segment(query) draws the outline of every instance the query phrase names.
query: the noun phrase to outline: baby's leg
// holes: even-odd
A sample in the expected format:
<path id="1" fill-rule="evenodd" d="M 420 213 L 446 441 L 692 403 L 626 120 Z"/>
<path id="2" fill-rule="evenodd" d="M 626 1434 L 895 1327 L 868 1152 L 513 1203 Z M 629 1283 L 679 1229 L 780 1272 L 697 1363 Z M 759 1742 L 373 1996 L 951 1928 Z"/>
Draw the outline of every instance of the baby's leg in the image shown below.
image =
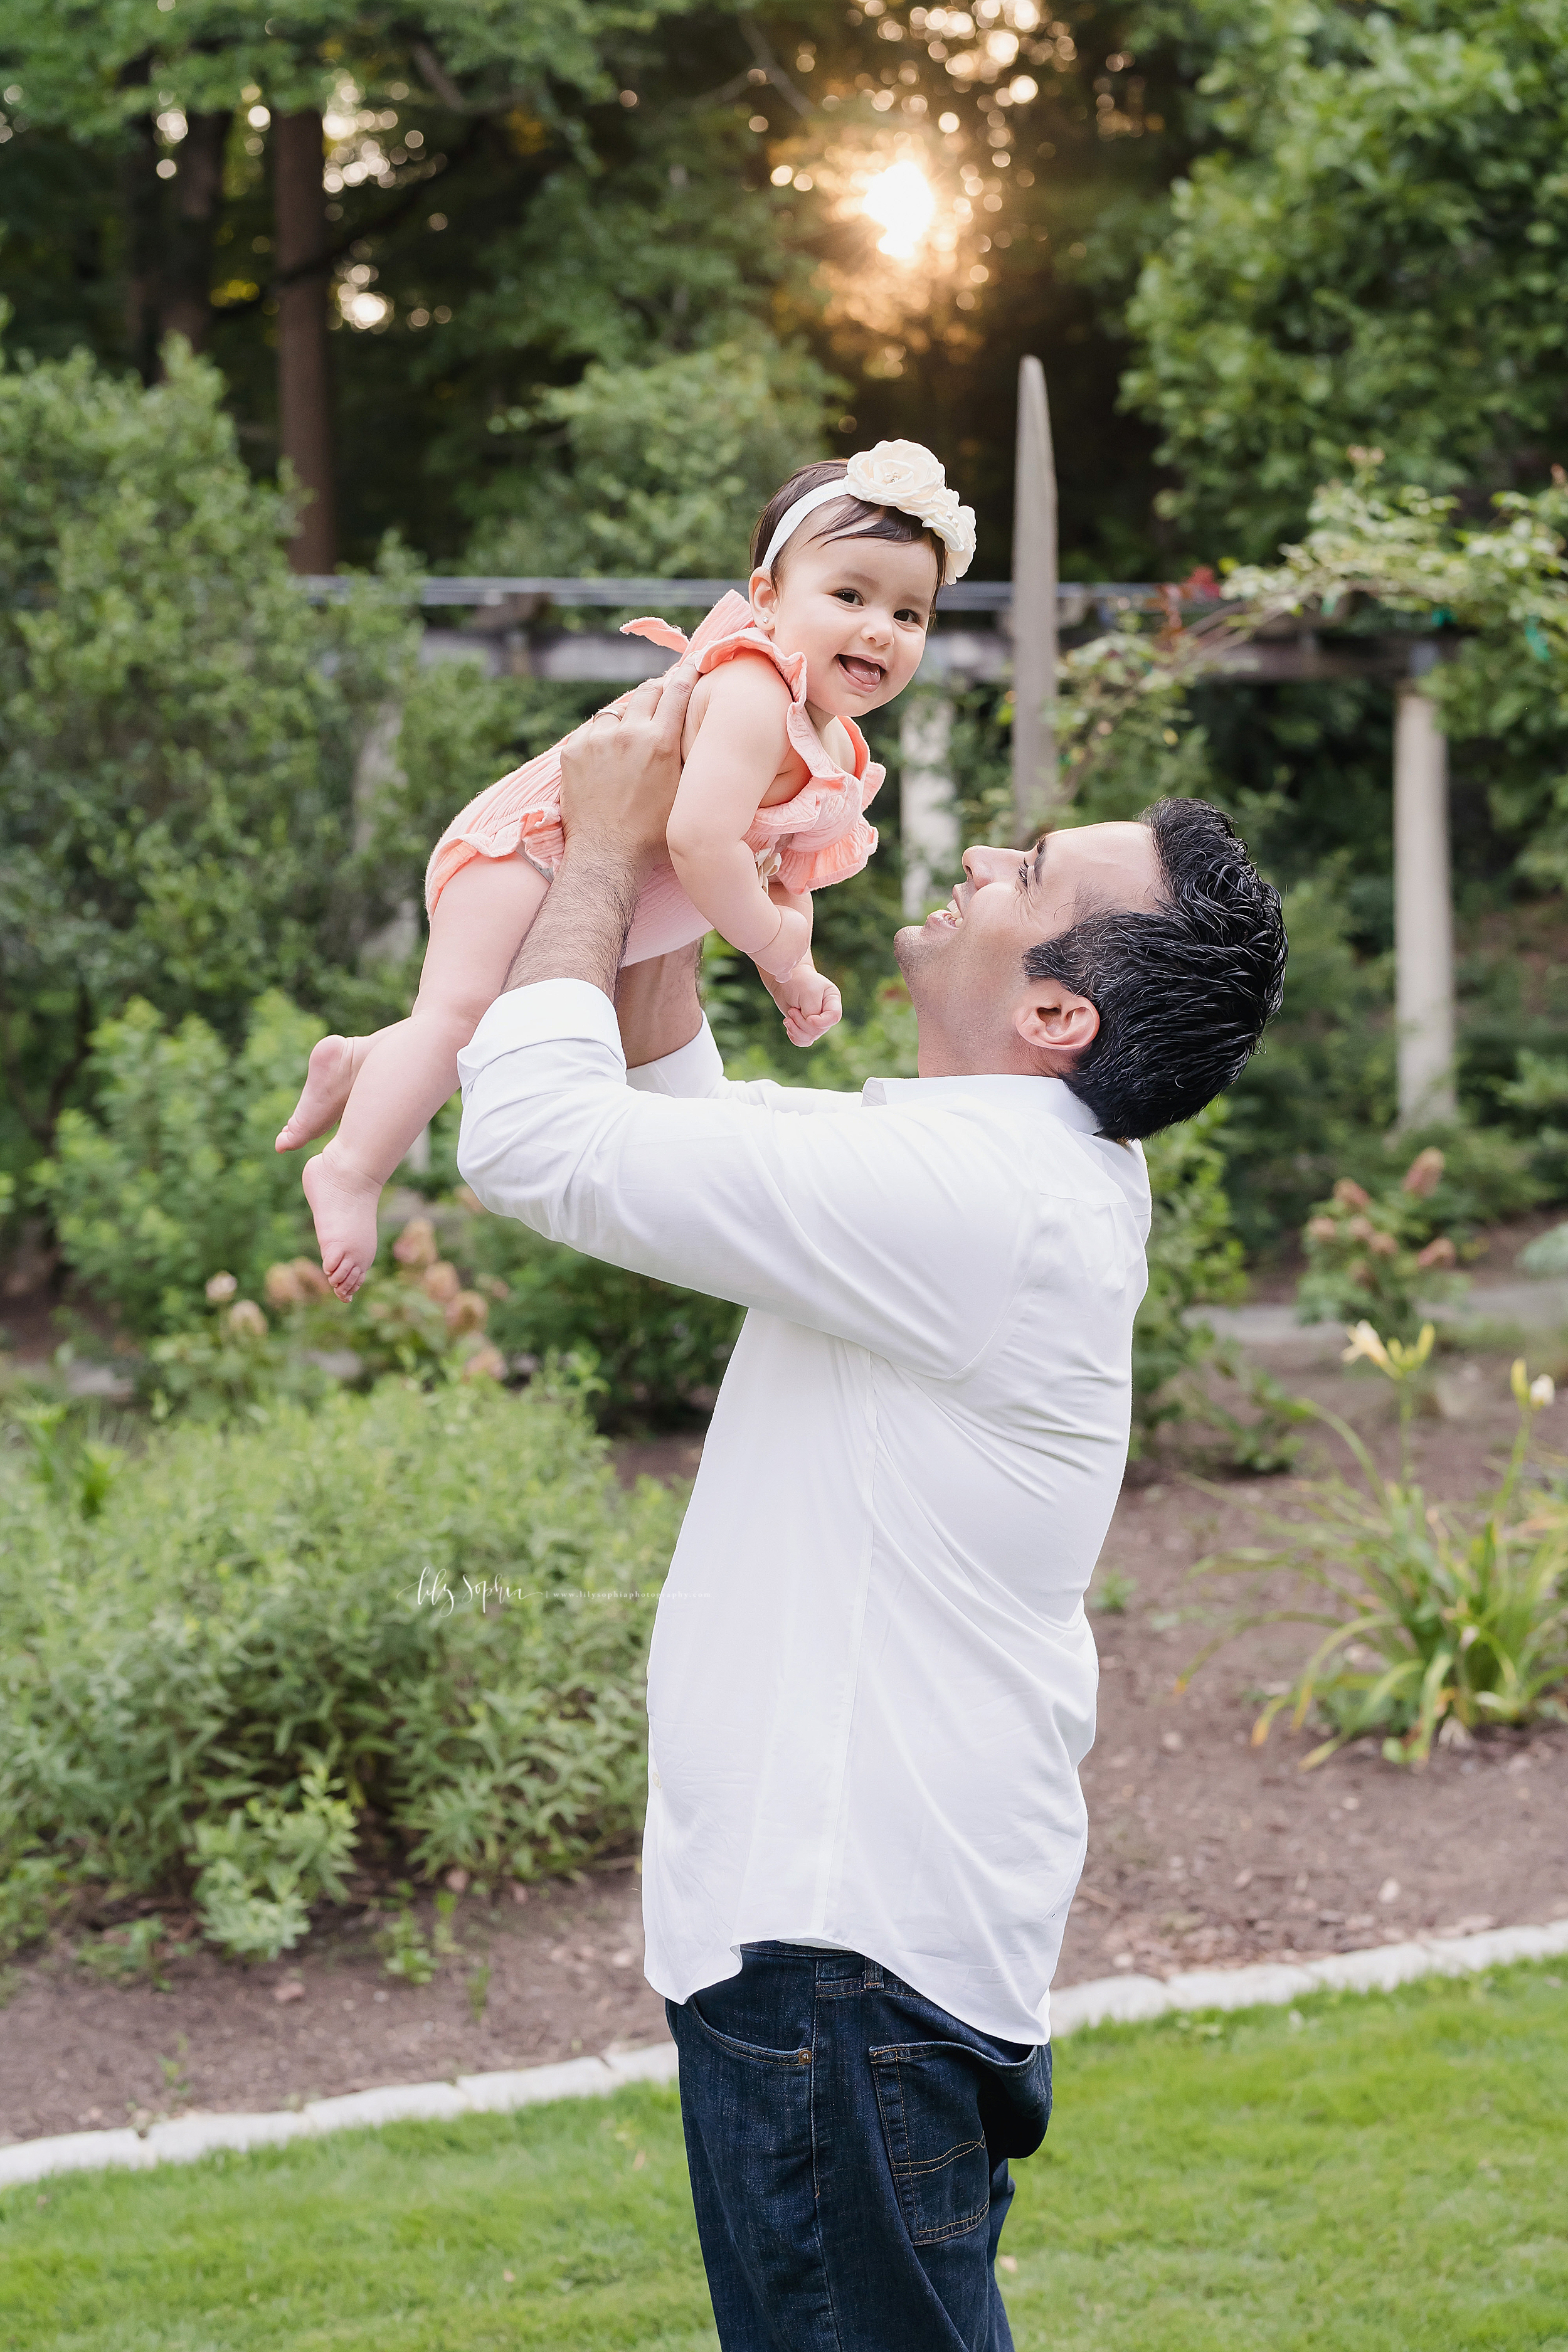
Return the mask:
<path id="1" fill-rule="evenodd" d="M 456 1056 L 502 986 L 520 944 L 543 901 L 548 881 L 526 858 L 479 859 L 461 868 L 445 887 L 435 908 L 418 997 L 410 1016 L 363 1042 L 365 1045 L 336 1137 L 301 1172 L 328 1278 L 345 1300 L 358 1288 L 375 1255 L 377 1196 L 422 1129 L 457 1087 Z"/>
<path id="2" fill-rule="evenodd" d="M 297 1149 L 334 1127 L 340 1120 L 359 1069 L 376 1039 L 387 1034 L 384 1030 L 367 1037 L 324 1036 L 312 1049 L 309 1060 L 307 1079 L 295 1108 L 276 1139 L 275 1148 L 279 1153 Z"/>

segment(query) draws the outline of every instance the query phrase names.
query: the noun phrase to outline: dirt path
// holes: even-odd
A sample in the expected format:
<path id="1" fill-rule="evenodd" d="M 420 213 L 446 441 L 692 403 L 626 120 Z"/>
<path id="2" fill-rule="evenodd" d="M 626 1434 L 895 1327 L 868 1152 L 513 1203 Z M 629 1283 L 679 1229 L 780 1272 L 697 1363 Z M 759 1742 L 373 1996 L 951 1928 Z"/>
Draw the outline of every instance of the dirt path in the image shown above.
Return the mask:
<path id="1" fill-rule="evenodd" d="M 1070 1918 L 1058 1981 L 1335 1950 L 1424 1933 L 1568 1915 L 1568 1728 L 1440 1748 L 1424 1774 L 1401 1773 L 1365 1744 L 1307 1775 L 1297 1769 L 1308 1743 L 1278 1732 L 1261 1750 L 1248 1742 L 1259 1689 L 1284 1677 L 1301 1629 L 1260 1631 L 1221 1655 L 1177 1698 L 1175 1679 L 1218 1617 L 1217 1597 L 1189 1580 L 1191 1563 L 1217 1543 L 1255 1538 L 1258 1511 L 1290 1507 L 1290 1481 L 1227 1486 L 1218 1499 L 1177 1470 L 1124 1492 L 1099 1573 L 1134 1580 L 1126 1611 L 1095 1617 L 1102 1666 L 1099 1738 L 1083 1773 L 1090 1816 L 1089 1862 Z M 19 2139 L 195 2107 L 265 2109 L 385 2083 L 522 2066 L 665 2035 L 662 2002 L 643 1981 L 638 1876 L 630 1864 L 512 1898 L 460 1895 L 453 1921 L 461 1948 L 423 1989 L 387 1980 L 363 1921 L 349 1912 L 294 1959 L 246 1972 L 201 1951 L 168 1966 L 169 1991 L 101 1986 L 85 1979 L 62 1944 L 13 1970 L 0 2023 L 0 2138 Z M 1435 1496 L 1470 1495 L 1492 1476 L 1513 1430 L 1502 1360 L 1481 1359 L 1460 1393 L 1464 1420 L 1421 1425 L 1422 1470 Z M 1391 1453 L 1387 1391 L 1328 1369 L 1294 1375 L 1292 1387 L 1332 1402 Z M 622 1451 L 623 1474 L 683 1475 L 695 1466 L 693 1439 Z M 1568 1404 L 1545 1417 L 1548 1443 L 1568 1438 Z"/>

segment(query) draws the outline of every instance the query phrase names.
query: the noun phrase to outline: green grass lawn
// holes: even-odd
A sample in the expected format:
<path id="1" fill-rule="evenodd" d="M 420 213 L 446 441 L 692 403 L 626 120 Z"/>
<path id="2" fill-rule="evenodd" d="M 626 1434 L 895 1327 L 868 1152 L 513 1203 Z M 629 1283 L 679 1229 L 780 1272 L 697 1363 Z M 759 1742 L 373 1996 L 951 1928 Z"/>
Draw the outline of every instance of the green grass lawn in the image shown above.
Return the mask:
<path id="1" fill-rule="evenodd" d="M 1522 1969 L 1463 1982 L 1426 1981 L 1388 1998 L 1339 1997 L 1223 2019 L 1173 2020 L 1075 2037 L 1058 2051 L 1057 2113 L 1045 2149 L 1025 2165 L 1002 2250 L 1018 2263 L 1003 2284 L 1019 2352 L 1568 2352 L 1568 1989 L 1550 1969 Z M 673 2092 L 643 2087 L 510 2116 L 403 2126 L 139 2174 L 70 2175 L 0 2196 L 0 2343 L 10 2352 L 470 2352 L 470 2347 L 683 2347 L 713 2345 Z"/>

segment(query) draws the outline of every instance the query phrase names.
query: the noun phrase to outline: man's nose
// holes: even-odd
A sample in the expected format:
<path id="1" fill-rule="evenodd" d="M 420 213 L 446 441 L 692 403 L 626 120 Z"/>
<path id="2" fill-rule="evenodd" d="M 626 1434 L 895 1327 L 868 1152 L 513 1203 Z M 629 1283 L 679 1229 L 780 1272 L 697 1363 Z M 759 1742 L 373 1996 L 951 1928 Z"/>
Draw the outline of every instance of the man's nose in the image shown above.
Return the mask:
<path id="1" fill-rule="evenodd" d="M 963 851 L 962 860 L 963 867 L 970 881 L 977 886 L 1005 877 L 1013 873 L 1025 859 L 1023 852 L 986 845 L 972 845 Z"/>

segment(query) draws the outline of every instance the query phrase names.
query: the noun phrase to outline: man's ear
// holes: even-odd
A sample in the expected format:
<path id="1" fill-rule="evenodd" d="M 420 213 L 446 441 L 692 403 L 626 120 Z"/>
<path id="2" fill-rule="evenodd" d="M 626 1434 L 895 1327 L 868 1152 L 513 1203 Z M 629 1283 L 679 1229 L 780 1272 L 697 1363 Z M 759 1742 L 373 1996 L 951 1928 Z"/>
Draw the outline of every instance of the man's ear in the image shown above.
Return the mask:
<path id="1" fill-rule="evenodd" d="M 766 634 L 773 635 L 776 624 L 778 592 L 772 575 L 768 571 L 760 568 L 752 572 L 747 588 L 757 625 Z"/>
<path id="2" fill-rule="evenodd" d="M 1022 1043 L 1037 1056 L 1045 1075 L 1062 1075 L 1062 1065 L 1070 1064 L 1092 1042 L 1100 1028 L 1100 1017 L 1095 1004 L 1055 978 L 1030 981 L 1016 1012 L 1014 1025 Z"/>

